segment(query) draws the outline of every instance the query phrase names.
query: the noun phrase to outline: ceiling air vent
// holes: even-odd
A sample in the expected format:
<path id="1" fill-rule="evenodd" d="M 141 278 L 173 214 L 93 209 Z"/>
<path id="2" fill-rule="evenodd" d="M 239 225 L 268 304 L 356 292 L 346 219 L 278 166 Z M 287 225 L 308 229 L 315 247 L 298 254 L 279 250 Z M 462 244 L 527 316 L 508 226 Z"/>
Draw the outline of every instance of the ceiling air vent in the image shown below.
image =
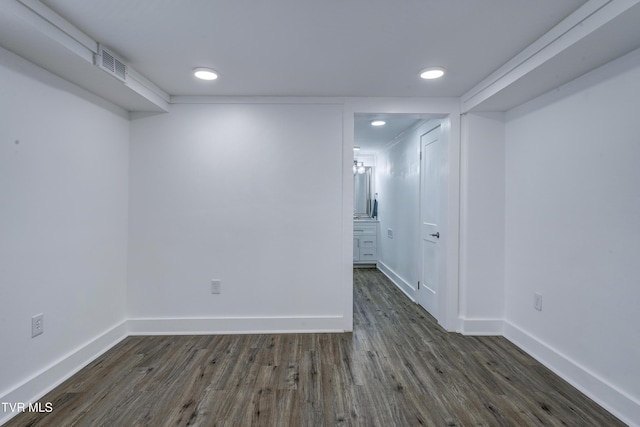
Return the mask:
<path id="1" fill-rule="evenodd" d="M 114 53 L 101 45 L 98 45 L 98 50 L 95 61 L 97 66 L 113 76 L 126 83 L 127 69 L 127 65 Z"/>

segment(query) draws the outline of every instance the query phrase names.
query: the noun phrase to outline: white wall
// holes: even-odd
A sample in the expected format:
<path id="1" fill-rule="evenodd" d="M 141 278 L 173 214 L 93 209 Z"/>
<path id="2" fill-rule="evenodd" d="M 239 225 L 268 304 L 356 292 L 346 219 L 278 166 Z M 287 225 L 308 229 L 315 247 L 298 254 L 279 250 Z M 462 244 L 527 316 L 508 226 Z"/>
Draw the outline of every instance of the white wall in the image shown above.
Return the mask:
<path id="1" fill-rule="evenodd" d="M 345 239 L 350 242 L 351 224 L 348 214 L 351 146 L 345 128 L 353 129 L 352 113 L 335 104 L 247 102 L 172 106 L 170 114 L 135 116 L 130 124 L 125 113 L 0 48 L 0 237 L 0 335 L 1 339 L 0 400 L 18 402 L 38 396 L 126 334 L 125 318 L 130 318 L 130 333 L 179 333 L 340 330 L 350 322 L 349 299 L 343 287 L 351 269 Z M 640 310 L 640 190 L 640 125 L 635 117 L 640 97 L 640 53 L 636 52 L 562 88 L 507 113 L 505 126 L 502 115 L 471 113 L 464 117 L 462 130 L 461 261 L 460 312 L 464 333 L 486 333 L 505 319 L 504 334 L 631 425 L 640 419 L 640 328 L 635 317 Z M 418 131 L 378 157 L 376 178 L 381 226 L 380 261 L 412 290 L 418 279 L 417 244 L 419 169 Z M 30 318 L 36 313 L 45 313 L 45 335 L 30 338 Z M 222 279 L 222 295 L 210 295 L 210 279 Z M 543 294 L 543 312 L 533 310 L 533 292 Z M 386 239 L 386 228 L 393 228 L 395 239 Z"/>
<path id="2" fill-rule="evenodd" d="M 38 395 L 122 337 L 125 314 L 127 242 L 128 168 L 128 118 L 126 112 L 108 104 L 1 48 L 0 51 L 0 214 L 0 402 L 24 402 Z M 31 339 L 31 316 L 44 313 L 44 334 Z"/>
<path id="3" fill-rule="evenodd" d="M 504 316 L 504 252 L 505 154 L 505 132 L 504 113 L 469 113 L 463 116 L 461 154 L 462 162 L 461 213 L 460 315 L 463 319 L 463 331 L 467 334 L 501 334 Z"/>
<path id="4" fill-rule="evenodd" d="M 552 93 L 508 113 L 506 127 L 506 300 L 507 336 L 519 344 L 626 421 L 638 423 L 640 419 L 640 285 L 640 124 L 638 118 L 640 91 L 640 50 L 604 67 Z M 543 306 L 541 313 L 533 309 L 535 292 L 542 294 Z"/>
<path id="5" fill-rule="evenodd" d="M 350 159 L 343 159 L 341 106 L 328 104 L 249 103 L 173 105 L 170 114 L 153 116 L 135 115 L 131 122 L 130 240 L 128 312 L 133 333 L 255 331 L 344 330 L 343 253 L 343 174 Z M 222 294 L 211 295 L 211 279 L 222 280 Z M 351 252 L 345 258 L 351 263 Z"/>
<path id="6" fill-rule="evenodd" d="M 417 126 L 377 155 L 376 179 L 379 204 L 378 211 L 380 223 L 380 234 L 378 242 L 378 254 L 380 267 L 410 298 L 414 298 L 419 276 L 419 230 L 420 149 L 420 136 L 435 125 L 423 124 Z M 392 229 L 392 237 L 388 236 L 388 229 Z"/>

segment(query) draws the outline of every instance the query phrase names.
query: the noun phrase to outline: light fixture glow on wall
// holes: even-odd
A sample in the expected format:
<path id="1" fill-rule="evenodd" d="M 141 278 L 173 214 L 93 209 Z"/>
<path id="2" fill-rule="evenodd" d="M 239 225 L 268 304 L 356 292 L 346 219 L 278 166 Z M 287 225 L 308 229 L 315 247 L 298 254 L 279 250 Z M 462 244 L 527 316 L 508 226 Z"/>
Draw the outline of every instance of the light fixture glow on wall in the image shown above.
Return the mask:
<path id="1" fill-rule="evenodd" d="M 424 79 L 436 79 L 442 77 L 445 73 L 445 69 L 442 67 L 432 67 L 424 69 L 420 72 L 420 77 Z"/>
<path id="2" fill-rule="evenodd" d="M 372 122 L 371 120 L 371 125 L 374 126 L 378 127 L 379 126 L 383 126 L 387 123 L 383 120 L 373 120 Z"/>
<path id="3" fill-rule="evenodd" d="M 215 80 L 219 77 L 216 71 L 210 68 L 198 67 L 193 70 L 194 76 L 199 79 L 206 80 Z"/>

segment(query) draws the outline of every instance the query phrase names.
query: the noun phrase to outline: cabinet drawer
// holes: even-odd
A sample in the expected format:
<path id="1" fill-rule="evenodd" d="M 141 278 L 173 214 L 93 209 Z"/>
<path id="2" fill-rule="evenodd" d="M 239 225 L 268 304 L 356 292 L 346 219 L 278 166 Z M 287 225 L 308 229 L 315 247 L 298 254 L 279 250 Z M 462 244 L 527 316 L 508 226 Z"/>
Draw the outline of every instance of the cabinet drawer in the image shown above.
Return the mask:
<path id="1" fill-rule="evenodd" d="M 360 248 L 376 248 L 377 244 L 377 242 L 376 235 L 363 235 L 359 237 L 359 244 Z"/>
<path id="2" fill-rule="evenodd" d="M 377 253 L 376 248 L 362 248 L 361 246 L 360 250 L 360 254 L 359 261 L 376 261 L 377 257 Z"/>
<path id="3" fill-rule="evenodd" d="M 364 224 L 360 225 L 354 225 L 354 235 L 356 236 L 366 234 L 371 234 L 375 235 L 376 233 L 376 225 L 374 224 Z"/>

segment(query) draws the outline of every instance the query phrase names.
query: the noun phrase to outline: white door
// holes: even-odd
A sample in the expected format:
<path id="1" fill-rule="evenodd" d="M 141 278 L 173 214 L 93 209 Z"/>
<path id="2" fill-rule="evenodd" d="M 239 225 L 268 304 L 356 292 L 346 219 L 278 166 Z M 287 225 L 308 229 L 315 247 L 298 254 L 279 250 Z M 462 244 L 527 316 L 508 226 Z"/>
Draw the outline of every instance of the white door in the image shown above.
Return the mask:
<path id="1" fill-rule="evenodd" d="M 443 187 L 446 183 L 445 175 L 447 170 L 445 144 L 441 137 L 441 130 L 439 126 L 421 136 L 420 144 L 421 148 L 420 216 L 420 261 L 421 270 L 419 287 L 417 293 L 417 302 L 438 320 L 439 317 L 438 305 L 440 252 L 441 242 L 440 228 L 445 191 Z"/>

